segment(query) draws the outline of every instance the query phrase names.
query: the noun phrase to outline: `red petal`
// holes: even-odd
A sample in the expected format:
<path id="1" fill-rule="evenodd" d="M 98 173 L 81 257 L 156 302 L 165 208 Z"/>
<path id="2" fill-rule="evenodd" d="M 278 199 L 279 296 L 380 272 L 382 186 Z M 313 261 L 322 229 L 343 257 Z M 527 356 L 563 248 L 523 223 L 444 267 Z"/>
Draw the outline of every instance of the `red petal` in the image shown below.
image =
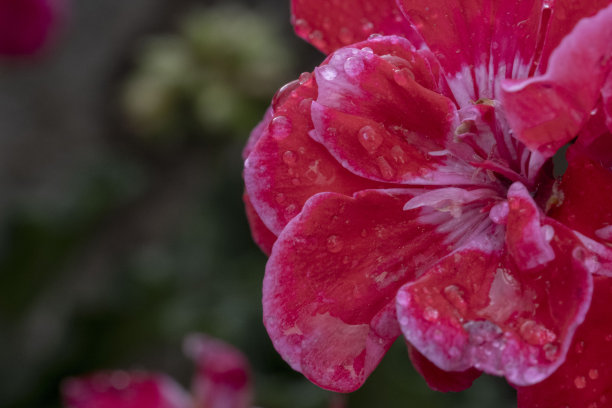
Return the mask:
<path id="1" fill-rule="evenodd" d="M 26 55 L 36 52 L 45 42 L 52 28 L 56 18 L 57 10 L 55 10 L 57 1 L 51 0 L 0 0 L 0 54 L 9 56 L 18 55 Z"/>
<path id="2" fill-rule="evenodd" d="M 563 223 L 569 227 L 604 245 L 598 245 L 594 242 L 591 243 L 592 249 L 600 256 L 592 259 L 594 272 L 612 275 L 612 250 L 608 247 L 612 245 L 612 196 L 612 171 L 604 167 L 599 163 L 585 155 L 583 151 L 572 147 L 567 154 L 569 165 L 560 182 L 555 188 L 549 202 L 550 209 L 549 216 Z M 601 269 L 597 270 L 598 263 Z"/>
<path id="3" fill-rule="evenodd" d="M 68 379 L 62 384 L 62 393 L 64 404 L 67 408 L 139 408 L 143 407 L 152 408 L 192 408 L 191 400 L 180 386 L 164 375 L 152 373 L 117 371 L 95 373 L 87 377 Z"/>
<path id="4" fill-rule="evenodd" d="M 266 255 L 270 255 L 273 245 L 277 238 L 278 237 L 268 229 L 254 209 L 246 191 L 243 195 L 243 201 L 245 205 L 245 209 L 252 236 L 255 242 Z"/>
<path id="5" fill-rule="evenodd" d="M 343 46 L 365 40 L 374 33 L 387 35 L 394 34 L 403 35 L 415 41 L 419 41 L 411 27 L 402 15 L 397 7 L 395 0 L 380 0 L 375 3 L 368 0 L 338 1 L 320 0 L 292 0 L 292 22 L 298 35 L 323 52 L 329 53 Z"/>
<path id="6" fill-rule="evenodd" d="M 612 278 L 597 277 L 594 281 L 594 291 L 591 306 L 583 324 L 578 327 L 564 364 L 559 367 L 556 372 L 544 381 L 529 387 L 517 387 L 518 408 L 539 408 L 560 407 L 583 408 L 606 408 L 612 404 L 612 350 L 612 308 L 610 304 L 612 293 Z"/>
<path id="7" fill-rule="evenodd" d="M 191 335 L 185 339 L 185 352 L 197 363 L 197 372 L 192 382 L 192 389 L 196 407 L 215 408 L 249 408 L 253 399 L 249 365 L 245 356 L 237 349 L 221 341 L 202 335 Z"/>
<path id="8" fill-rule="evenodd" d="M 543 72 L 549 64 L 548 59 L 554 51 L 568 34 L 573 30 L 578 22 L 584 18 L 590 17 L 594 15 L 604 8 L 610 5 L 610 0 L 592 0 L 584 1 L 562 0 L 553 0 L 555 1 L 545 0 L 552 5 L 552 12 L 550 16 L 548 27 L 542 53 L 542 59 L 539 72 Z"/>
<path id="9" fill-rule="evenodd" d="M 462 153 L 467 147 L 454 142 L 452 133 L 457 123 L 457 113 L 451 100 L 421 85 L 418 80 L 429 86 L 437 87 L 433 74 L 424 75 L 422 70 L 415 69 L 418 76 L 412 74 L 412 65 L 423 66 L 425 60 L 405 40 L 395 37 L 384 37 L 368 43 L 388 42 L 396 45 L 394 55 L 379 56 L 367 49 L 346 48 L 336 51 L 331 57 L 328 64 L 314 70 L 320 94 L 312 107 L 312 116 L 315 127 L 312 137 L 323 144 L 342 165 L 357 175 L 377 181 L 416 184 L 466 184 L 489 183 L 483 174 L 477 173 L 475 168 L 453 155 L 456 149 Z"/>
<path id="10" fill-rule="evenodd" d="M 458 392 L 467 389 L 472 385 L 473 381 L 479 377 L 482 373 L 478 370 L 472 368 L 462 372 L 452 371 L 445 371 L 440 369 L 432 363 L 415 348 L 408 344 L 408 349 L 410 358 L 414 367 L 424 378 L 430 388 L 437 391 L 446 392 Z"/>
<path id="11" fill-rule="evenodd" d="M 575 137 L 586 122 L 600 97 L 602 88 L 612 68 L 612 4 L 595 16 L 581 20 L 570 34 L 560 43 L 551 56 L 546 74 L 526 80 L 503 84 L 501 98 L 506 110 L 508 121 L 516 136 L 532 150 L 537 150 L 546 157 L 550 157 L 562 146 Z"/>
<path id="12" fill-rule="evenodd" d="M 405 285 L 398 293 L 398 317 L 403 332 L 409 342 L 442 370 L 461 371 L 474 367 L 494 375 L 502 375 L 515 384 L 532 384 L 546 378 L 562 363 L 575 329 L 582 322 L 590 301 L 592 282 L 590 273 L 581 261 L 585 251 L 574 235 L 561 225 L 554 223 L 554 236 L 551 242 L 556 259 L 535 273 L 521 271 L 507 252 L 503 250 L 503 240 L 500 229 L 487 231 L 460 250 L 444 258 L 416 282 Z M 508 221 L 512 222 L 513 215 L 509 214 Z M 511 213 L 518 210 L 510 208 Z"/>
<path id="13" fill-rule="evenodd" d="M 418 208 L 410 211 L 401 209 L 411 195 L 392 190 L 358 192 L 354 198 L 332 193 L 322 193 L 309 200 L 300 214 L 283 230 L 267 265 L 263 291 L 264 322 L 275 347 L 288 363 L 321 387 L 342 392 L 353 391 L 362 384 L 399 333 L 394 310 L 394 299 L 397 289 L 438 258 L 454 248 L 455 242 L 449 239 L 456 230 L 453 216 L 446 212 Z"/>
<path id="14" fill-rule="evenodd" d="M 310 105 L 317 92 L 314 80 L 307 74 L 302 77 L 303 84 L 282 89 L 273 102 L 274 116 L 253 150 L 245 162 L 244 178 L 247 192 L 255 210 L 269 230 L 276 234 L 280 233 L 288 221 L 300 212 L 303 205 L 310 196 L 323 191 L 330 191 L 348 194 L 379 185 L 358 177 L 345 170 L 320 144 L 315 142 L 307 134 L 313 128 L 310 116 Z"/>
<path id="15" fill-rule="evenodd" d="M 496 0 L 478 0 L 458 2 L 454 0 L 398 0 L 401 9 L 424 39 L 426 43 L 439 59 L 449 79 L 449 83 L 461 105 L 465 105 L 471 100 L 476 100 L 481 97 L 494 98 L 495 82 L 506 77 L 516 78 L 527 77 L 534 56 L 543 0 L 531 0 L 516 2 Z"/>

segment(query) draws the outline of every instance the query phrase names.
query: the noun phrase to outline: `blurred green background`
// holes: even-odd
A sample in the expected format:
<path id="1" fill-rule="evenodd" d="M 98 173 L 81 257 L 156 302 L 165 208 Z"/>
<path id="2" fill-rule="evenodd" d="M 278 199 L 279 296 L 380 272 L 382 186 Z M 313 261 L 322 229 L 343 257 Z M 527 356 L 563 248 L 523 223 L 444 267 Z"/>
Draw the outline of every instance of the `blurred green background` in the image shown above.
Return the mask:
<path id="1" fill-rule="evenodd" d="M 246 1 L 239 3 L 174 0 L 73 0 L 71 13 L 55 46 L 33 60 L 0 62 L 0 362 L 0 407 L 59 407 L 59 385 L 64 378 L 102 369 L 135 368 L 166 372 L 187 387 L 194 368 L 180 350 L 184 335 L 197 331 L 221 338 L 244 350 L 253 365 L 257 405 L 266 408 L 297 407 L 327 407 L 332 396 L 291 371 L 272 348 L 261 322 L 260 289 L 266 258 L 252 242 L 242 207 L 241 150 L 251 128 L 259 121 L 275 90 L 304 71 L 310 71 L 324 57 L 290 31 L 288 0 Z M 513 392 L 502 380 L 484 376 L 468 391 L 457 394 L 433 393 L 412 369 L 402 342 L 397 343 L 362 389 L 346 398 L 347 407 L 515 407 Z"/>

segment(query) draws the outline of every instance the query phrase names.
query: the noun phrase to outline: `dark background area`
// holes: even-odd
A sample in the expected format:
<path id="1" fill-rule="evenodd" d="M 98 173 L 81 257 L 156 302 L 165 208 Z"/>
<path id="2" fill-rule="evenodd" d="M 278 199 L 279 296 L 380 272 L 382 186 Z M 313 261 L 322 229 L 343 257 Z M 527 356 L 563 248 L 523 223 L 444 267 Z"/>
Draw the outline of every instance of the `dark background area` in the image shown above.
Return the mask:
<path id="1" fill-rule="evenodd" d="M 303 71 L 310 71 L 323 57 L 291 32 L 288 0 L 244 1 L 236 11 L 273 36 L 259 40 L 270 53 L 258 52 L 243 60 L 226 50 L 251 55 L 239 43 L 255 44 L 254 35 L 242 35 L 241 29 L 213 29 L 200 33 L 200 49 L 180 36 L 187 20 L 199 10 L 211 11 L 222 2 L 177 0 L 75 0 L 54 44 L 30 60 L 0 62 L 0 362 L 0 407 L 60 407 L 59 389 L 62 379 L 102 369 L 135 368 L 168 373 L 187 387 L 194 368 L 181 351 L 182 340 L 187 333 L 203 332 L 229 342 L 244 351 L 253 366 L 258 407 L 327 407 L 332 394 L 320 389 L 289 369 L 272 348 L 261 322 L 261 284 L 266 258 L 252 242 L 242 207 L 241 151 L 249 131 L 263 114 L 274 90 Z M 363 388 L 347 398 L 347 407 L 513 407 L 513 393 L 501 380 L 483 376 L 471 390 L 458 394 L 433 393 L 413 370 L 402 342 L 398 342 Z M 163 98 L 164 106 L 154 106 L 152 117 L 138 120 L 126 104 L 126 89 L 132 89 L 138 101 L 149 103 Z M 188 55 L 196 87 L 177 80 L 185 68 L 176 62 L 182 60 Z M 187 52 L 176 57 L 174 44 L 183 44 Z M 163 83 L 174 90 L 169 93 L 155 80 L 167 74 Z M 149 56 L 163 55 L 161 67 Z M 145 75 L 144 86 L 129 87 Z M 235 19 L 230 11 L 227 26 Z"/>

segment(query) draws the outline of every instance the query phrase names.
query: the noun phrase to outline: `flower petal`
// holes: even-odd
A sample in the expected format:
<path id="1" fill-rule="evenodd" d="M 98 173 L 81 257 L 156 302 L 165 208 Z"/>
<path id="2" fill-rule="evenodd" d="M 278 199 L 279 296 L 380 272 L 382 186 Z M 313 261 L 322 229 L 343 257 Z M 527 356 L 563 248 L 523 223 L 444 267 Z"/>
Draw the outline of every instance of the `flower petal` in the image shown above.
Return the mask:
<path id="1" fill-rule="evenodd" d="M 261 137 L 263 135 L 274 116 L 274 113 L 271 105 L 266 111 L 262 119 L 255 127 L 251 132 L 242 153 L 243 160 L 246 160 L 250 154 Z"/>
<path id="2" fill-rule="evenodd" d="M 184 390 L 172 380 L 164 375 L 152 373 L 117 371 L 106 371 L 92 374 L 86 377 L 67 379 L 62 386 L 62 393 L 64 405 L 68 408 L 134 408 L 138 407 L 157 408 L 192 408 L 192 402 Z"/>
<path id="3" fill-rule="evenodd" d="M 473 381 L 479 377 L 482 373 L 478 370 L 472 368 L 465 371 L 446 371 L 439 369 L 436 365 L 431 362 L 415 348 L 408 344 L 409 356 L 414 367 L 425 380 L 430 388 L 437 391 L 446 392 L 458 392 L 467 389 L 472 385 Z"/>
<path id="4" fill-rule="evenodd" d="M 551 157 L 562 146 L 575 137 L 586 122 L 601 96 L 601 90 L 612 69 L 612 4 L 593 17 L 582 19 L 570 34 L 566 36 L 552 54 L 545 75 L 521 81 L 505 82 L 502 86 L 501 98 L 507 114 L 508 121 L 516 137 L 527 145 L 530 149 L 538 151 L 546 157 Z"/>
<path id="5" fill-rule="evenodd" d="M 430 223 L 423 223 L 422 215 L 428 211 L 421 208 L 404 212 L 403 205 L 414 195 L 400 190 L 372 190 L 358 193 L 353 198 L 333 193 L 321 193 L 310 199 L 299 216 L 293 219 L 281 234 L 267 265 L 263 291 L 264 323 L 277 350 L 292 367 L 323 388 L 344 392 L 352 391 L 359 387 L 375 367 L 399 333 L 394 308 L 394 299 L 397 289 L 406 282 L 413 279 L 434 260 L 454 249 L 456 242 L 448 239 L 457 230 L 454 217 L 447 212 L 431 210 L 436 214 L 429 214 Z"/>
<path id="6" fill-rule="evenodd" d="M 52 0 L 0 0 L 0 55 L 6 55 L 11 56 L 32 54 L 41 48 L 47 39 L 57 17 L 56 1 Z"/>
<path id="7" fill-rule="evenodd" d="M 299 213 L 305 201 L 313 195 L 323 191 L 330 191 L 348 194 L 361 190 L 378 186 L 378 184 L 358 177 L 345 170 L 322 146 L 311 139 L 307 134 L 313 127 L 310 117 L 311 100 L 317 96 L 316 83 L 307 73 L 299 83 L 291 84 L 281 90 L 277 95 L 273 104 L 274 114 L 268 126 L 263 132 L 254 148 L 245 161 L 244 177 L 246 189 L 254 208 L 264 224 L 274 234 L 280 233 L 290 219 Z"/>
<path id="8" fill-rule="evenodd" d="M 438 58 L 449 80 L 449 84 L 462 107 L 471 101 L 484 97 L 493 99 L 495 95 L 496 82 L 504 78 L 523 78 L 527 76 L 534 59 L 542 10 L 542 0 L 531 0 L 516 2 L 496 0 L 478 0 L 457 2 L 456 0 L 398 0 L 400 8 Z"/>
<path id="9" fill-rule="evenodd" d="M 562 363 L 576 327 L 581 323 L 588 308 L 592 289 L 591 274 L 576 253 L 584 250 L 577 238 L 566 228 L 554 222 L 555 233 L 551 243 L 556 258 L 536 273 L 520 271 L 512 257 L 504 250 L 501 226 L 493 226 L 463 248 L 444 258 L 416 282 L 405 285 L 399 292 L 397 298 L 398 316 L 401 328 L 407 340 L 439 368 L 450 371 L 462 371 L 473 367 L 491 374 L 502 375 L 515 384 L 533 384 L 547 377 Z M 512 222 L 511 213 L 507 221 Z M 510 208 L 510 213 L 518 210 Z"/>
<path id="10" fill-rule="evenodd" d="M 577 407 L 602 408 L 610 406 L 612 402 L 612 349 L 612 308 L 610 308 L 610 296 L 612 296 L 612 278 L 598 277 L 594 279 L 594 290 L 591 306 L 584 322 L 577 330 L 565 361 L 550 377 L 540 383 L 527 387 L 517 387 L 518 408 Z"/>
<path id="11" fill-rule="evenodd" d="M 250 408 L 253 397 L 249 365 L 246 358 L 240 351 L 226 343 L 203 335 L 195 334 L 187 337 L 184 346 L 186 354 L 194 360 L 197 365 L 197 372 L 192 382 L 192 389 L 196 407 L 217 408 Z"/>
<path id="12" fill-rule="evenodd" d="M 387 35 L 394 34 L 403 35 L 415 41 L 420 41 L 397 7 L 395 0 L 381 0 L 374 3 L 368 0 L 339 1 L 317 0 L 292 0 L 292 22 L 298 35 L 326 54 L 332 52 L 341 47 L 364 40 L 374 33 Z"/>
<path id="13" fill-rule="evenodd" d="M 458 123 L 454 103 L 449 99 L 427 88 L 420 83 L 437 88 L 435 76 L 430 72 L 428 77 L 417 70 L 418 76 L 413 75 L 411 67 L 418 60 L 425 60 L 404 39 L 384 37 L 378 40 L 397 43 L 395 55 L 378 56 L 370 49 L 344 48 L 335 52 L 331 57 L 328 64 L 316 69 L 315 74 L 319 90 L 318 98 L 312 106 L 312 115 L 315 131 L 310 134 L 317 141 L 323 144 L 342 165 L 357 175 L 381 182 L 420 184 L 468 184 L 489 183 L 484 174 L 476 172 L 475 168 L 456 156 L 455 151 L 466 156 L 467 145 L 454 142 L 453 131 Z"/>
<path id="14" fill-rule="evenodd" d="M 269 256 L 272 250 L 272 246 L 278 237 L 268 229 L 254 209 L 246 191 L 243 195 L 243 201 L 245 205 L 245 209 L 252 236 L 255 242 L 264 253 Z"/>

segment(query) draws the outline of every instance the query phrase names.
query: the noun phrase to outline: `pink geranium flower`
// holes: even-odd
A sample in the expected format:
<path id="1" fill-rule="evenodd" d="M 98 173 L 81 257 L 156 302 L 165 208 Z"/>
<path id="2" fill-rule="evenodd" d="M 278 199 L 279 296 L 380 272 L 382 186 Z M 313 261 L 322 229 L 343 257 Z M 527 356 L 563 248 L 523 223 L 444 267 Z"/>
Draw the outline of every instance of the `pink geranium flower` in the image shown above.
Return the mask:
<path id="1" fill-rule="evenodd" d="M 197 370 L 192 383 L 192 395 L 188 394 L 183 388 L 170 378 L 163 374 L 139 371 L 107 371 L 94 373 L 86 377 L 69 379 L 63 384 L 62 391 L 65 408 L 247 408 L 251 406 L 252 398 L 252 391 L 248 361 L 240 351 L 222 341 L 200 335 L 192 335 L 185 340 L 185 352 L 196 362 Z"/>
<path id="2" fill-rule="evenodd" d="M 593 406 L 612 403 L 612 334 L 612 303 L 612 199 L 612 6 L 610 0 L 544 0 L 506 1 L 412 0 L 346 1 L 292 0 L 293 23 L 298 34 L 329 55 L 319 67 L 280 90 L 261 124 L 253 132 L 245 150 L 246 208 L 255 242 L 269 255 L 263 288 L 264 323 L 277 350 L 292 367 L 323 388 L 346 392 L 359 388 L 400 333 L 406 338 L 413 363 L 433 389 L 457 391 L 468 387 L 481 371 L 502 376 L 518 388 L 520 407 Z M 561 146 L 578 137 L 568 153 L 569 168 L 560 180 L 554 180 L 551 158 Z"/>
<path id="3" fill-rule="evenodd" d="M 46 42 L 48 38 L 52 33 L 56 21 L 58 17 L 60 0 L 0 0 L 0 55 L 9 56 L 27 55 L 38 51 Z"/>

